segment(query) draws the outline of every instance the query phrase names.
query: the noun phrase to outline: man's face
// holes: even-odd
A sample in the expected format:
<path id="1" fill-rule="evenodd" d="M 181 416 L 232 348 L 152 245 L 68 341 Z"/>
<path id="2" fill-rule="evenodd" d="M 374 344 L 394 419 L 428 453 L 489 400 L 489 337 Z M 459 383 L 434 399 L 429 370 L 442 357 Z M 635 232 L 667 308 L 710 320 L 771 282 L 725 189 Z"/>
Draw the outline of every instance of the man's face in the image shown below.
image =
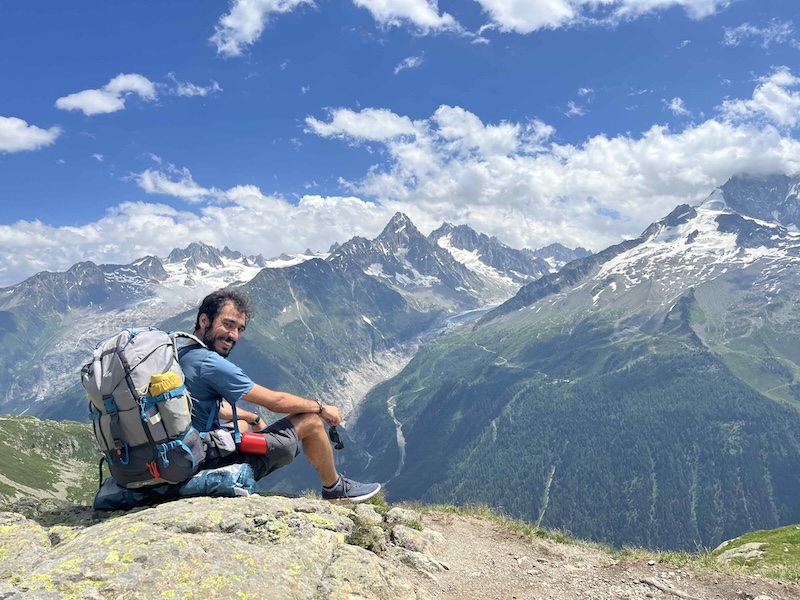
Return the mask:
<path id="1" fill-rule="evenodd" d="M 232 303 L 228 302 L 222 306 L 219 313 L 212 323 L 206 314 L 200 315 L 200 337 L 207 346 L 222 356 L 226 358 L 246 328 L 246 319 L 244 313 L 236 309 Z"/>

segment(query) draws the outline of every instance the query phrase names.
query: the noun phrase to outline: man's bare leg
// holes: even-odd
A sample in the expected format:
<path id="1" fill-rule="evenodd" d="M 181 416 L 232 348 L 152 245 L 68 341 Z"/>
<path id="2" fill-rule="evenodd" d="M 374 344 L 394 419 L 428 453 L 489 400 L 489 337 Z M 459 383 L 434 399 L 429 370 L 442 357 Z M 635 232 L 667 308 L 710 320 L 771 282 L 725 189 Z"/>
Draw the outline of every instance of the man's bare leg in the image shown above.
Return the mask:
<path id="1" fill-rule="evenodd" d="M 289 419 L 292 423 L 302 444 L 305 457 L 317 471 L 323 486 L 330 487 L 337 483 L 339 476 L 335 466 L 332 449 L 322 420 L 316 415 L 308 413 L 306 414 L 290 415 Z"/>

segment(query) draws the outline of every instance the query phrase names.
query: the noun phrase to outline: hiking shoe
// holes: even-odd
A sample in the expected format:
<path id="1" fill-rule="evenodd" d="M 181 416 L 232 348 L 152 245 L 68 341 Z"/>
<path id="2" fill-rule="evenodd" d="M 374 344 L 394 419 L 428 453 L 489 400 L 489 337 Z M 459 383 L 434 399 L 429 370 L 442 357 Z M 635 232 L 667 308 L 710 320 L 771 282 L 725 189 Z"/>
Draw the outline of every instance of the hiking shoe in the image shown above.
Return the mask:
<path id="1" fill-rule="evenodd" d="M 322 488 L 322 499 L 332 502 L 346 502 L 357 503 L 365 501 L 372 497 L 380 491 L 381 487 L 380 483 L 362 483 L 352 480 L 340 475 L 339 481 L 331 488 Z"/>

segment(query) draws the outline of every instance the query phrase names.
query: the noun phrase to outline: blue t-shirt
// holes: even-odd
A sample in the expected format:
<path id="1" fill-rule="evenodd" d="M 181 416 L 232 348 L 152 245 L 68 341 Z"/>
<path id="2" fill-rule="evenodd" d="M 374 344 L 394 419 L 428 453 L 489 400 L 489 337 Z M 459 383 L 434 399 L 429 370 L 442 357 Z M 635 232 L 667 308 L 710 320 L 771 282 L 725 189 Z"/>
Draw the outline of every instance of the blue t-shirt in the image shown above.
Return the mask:
<path id="1" fill-rule="evenodd" d="M 218 414 L 219 404 L 223 398 L 233 405 L 253 388 L 254 383 L 240 368 L 217 353 L 198 345 L 193 345 L 181 349 L 179 353 L 179 361 L 185 376 L 185 384 L 193 400 L 192 417 L 193 426 L 200 432 L 220 428 Z M 209 416 L 213 415 L 210 428 L 209 426 Z"/>

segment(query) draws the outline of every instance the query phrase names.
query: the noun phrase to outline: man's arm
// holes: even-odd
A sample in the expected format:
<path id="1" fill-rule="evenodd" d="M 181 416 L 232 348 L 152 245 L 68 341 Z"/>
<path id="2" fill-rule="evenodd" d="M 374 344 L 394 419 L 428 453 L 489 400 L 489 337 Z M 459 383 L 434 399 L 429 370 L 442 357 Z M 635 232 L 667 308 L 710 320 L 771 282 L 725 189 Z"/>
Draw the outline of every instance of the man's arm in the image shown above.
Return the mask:
<path id="1" fill-rule="evenodd" d="M 281 414 L 297 414 L 310 413 L 317 414 L 330 426 L 340 425 L 342 418 L 341 412 L 338 407 L 324 404 L 316 400 L 308 399 L 285 392 L 274 391 L 254 383 L 253 388 L 241 398 L 244 400 L 262 406 L 273 412 Z M 323 410 L 320 412 L 320 405 Z"/>

